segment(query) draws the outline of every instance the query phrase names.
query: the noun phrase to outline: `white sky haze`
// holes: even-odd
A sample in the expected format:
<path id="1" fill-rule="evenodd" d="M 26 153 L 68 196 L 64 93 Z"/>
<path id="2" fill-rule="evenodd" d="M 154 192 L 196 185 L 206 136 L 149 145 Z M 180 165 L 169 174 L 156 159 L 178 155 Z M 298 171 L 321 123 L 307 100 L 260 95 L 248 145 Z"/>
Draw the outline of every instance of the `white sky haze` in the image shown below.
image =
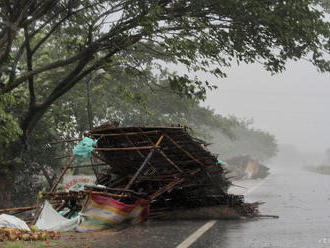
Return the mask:
<path id="1" fill-rule="evenodd" d="M 232 67 L 228 74 L 228 78 L 217 80 L 218 89 L 208 93 L 208 97 L 205 104 L 216 110 L 217 113 L 225 115 L 233 115 L 243 118 L 254 119 L 253 127 L 265 130 L 275 135 L 279 143 L 291 144 L 296 145 L 301 151 L 315 151 L 322 152 L 330 147 L 330 74 L 319 73 L 310 63 L 303 61 L 301 62 L 290 62 L 287 67 L 287 70 L 283 73 L 272 76 L 259 65 L 243 65 Z"/>

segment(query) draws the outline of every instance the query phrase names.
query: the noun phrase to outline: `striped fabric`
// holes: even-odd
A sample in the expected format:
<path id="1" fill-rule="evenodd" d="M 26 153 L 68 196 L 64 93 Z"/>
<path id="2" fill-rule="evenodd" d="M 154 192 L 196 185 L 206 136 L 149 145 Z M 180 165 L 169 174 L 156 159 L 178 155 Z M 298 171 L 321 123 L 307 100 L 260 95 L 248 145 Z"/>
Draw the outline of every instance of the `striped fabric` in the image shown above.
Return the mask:
<path id="1" fill-rule="evenodd" d="M 107 197 L 103 196 L 93 193 L 91 193 L 84 208 L 81 213 L 83 219 L 77 231 L 100 230 L 109 229 L 118 226 L 124 222 L 126 223 L 128 222 L 132 224 L 139 223 L 147 219 L 149 214 L 149 201 L 143 199 L 139 199 L 133 204 L 126 204 L 118 201 L 112 198 Z"/>

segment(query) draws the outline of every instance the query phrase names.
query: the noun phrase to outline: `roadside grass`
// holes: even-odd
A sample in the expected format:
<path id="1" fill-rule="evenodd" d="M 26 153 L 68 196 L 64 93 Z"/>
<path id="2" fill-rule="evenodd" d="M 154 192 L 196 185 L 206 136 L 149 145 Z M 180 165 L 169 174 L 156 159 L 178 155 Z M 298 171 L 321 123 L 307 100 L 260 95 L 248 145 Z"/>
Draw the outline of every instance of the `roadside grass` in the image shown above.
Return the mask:
<path id="1" fill-rule="evenodd" d="M 4 246 L 0 246 L 0 247 L 7 248 L 46 248 L 44 247 L 53 248 L 72 248 L 77 247 L 76 244 L 69 243 L 62 241 L 17 241 L 11 242 L 9 241 L 4 243 Z"/>
<path id="2" fill-rule="evenodd" d="M 0 247 L 3 248 L 90 248 L 94 245 L 98 243 L 100 238 L 111 235 L 115 232 L 112 230 L 103 230 L 105 231 L 90 232 L 86 233 L 82 232 L 83 233 L 75 232 L 65 232 L 61 233 L 61 237 L 59 240 L 37 241 L 10 241 L 0 242 Z"/>
<path id="3" fill-rule="evenodd" d="M 308 166 L 310 167 L 305 167 L 307 170 L 313 172 L 326 175 L 330 175 L 330 166 L 328 165 L 321 165 L 316 167 Z"/>

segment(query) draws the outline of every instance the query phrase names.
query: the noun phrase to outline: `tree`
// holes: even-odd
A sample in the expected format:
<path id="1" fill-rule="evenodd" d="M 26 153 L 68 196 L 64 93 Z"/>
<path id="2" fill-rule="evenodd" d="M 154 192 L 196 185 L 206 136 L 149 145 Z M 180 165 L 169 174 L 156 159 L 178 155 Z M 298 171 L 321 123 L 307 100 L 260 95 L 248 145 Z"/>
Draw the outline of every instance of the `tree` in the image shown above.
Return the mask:
<path id="1" fill-rule="evenodd" d="M 224 1 L 210 0 L 177 1 L 165 0 L 156 1 L 120 0 L 111 1 L 107 0 L 67 0 L 63 1 L 53 0 L 0 0 L 0 46 L 4 48 L 0 53 L 0 88 L 2 93 L 11 94 L 24 85 L 29 89 L 29 103 L 22 117 L 19 121 L 25 139 L 51 106 L 75 85 L 105 64 L 111 64 L 115 56 L 121 56 L 135 50 L 138 45 L 143 47 L 150 57 L 172 57 L 176 62 L 184 64 L 191 71 L 207 71 L 219 76 L 224 76 L 222 68 L 230 65 L 232 60 L 243 61 L 248 63 L 259 62 L 264 64 L 266 69 L 272 72 L 279 72 L 285 68 L 285 62 L 290 59 L 299 59 L 310 54 L 309 60 L 322 71 L 329 71 L 329 62 L 324 59 L 323 54 L 329 52 L 329 24 L 323 21 L 321 12 L 312 6 L 318 1 L 297 0 L 279 1 L 239 0 L 228 0 Z M 172 85 L 191 85 L 199 80 L 191 80 L 187 75 L 172 77 Z M 51 56 L 47 63 L 38 64 L 37 59 L 45 54 L 41 50 L 57 48 L 58 56 Z M 53 83 L 48 87 L 40 78 L 62 70 L 61 78 L 46 78 Z M 143 65 L 143 60 L 129 60 L 126 64 L 132 66 L 137 63 Z M 43 89 L 44 95 L 39 94 L 38 89 Z M 157 49 L 152 48 L 157 44 Z"/>
<path id="2" fill-rule="evenodd" d="M 232 121 L 236 121 L 238 124 L 232 128 L 233 138 L 230 138 L 227 136 L 220 130 L 215 129 L 210 131 L 210 133 L 213 137 L 212 143 L 213 143 L 210 147 L 211 150 L 221 155 L 222 159 L 228 159 L 237 156 L 248 155 L 254 159 L 261 161 L 266 161 L 273 157 L 277 154 L 278 148 L 277 142 L 274 136 L 262 130 L 255 129 L 250 126 L 253 123 L 250 121 L 241 121 L 234 117 L 231 117 Z"/>
<path id="3" fill-rule="evenodd" d="M 84 130 L 83 125 L 78 129 L 72 128 L 77 120 L 71 119 L 71 101 L 66 101 L 66 97 L 72 92 L 71 98 L 80 97 L 79 91 L 98 69 L 129 70 L 135 73 L 131 76 L 140 74 L 148 76 L 148 71 L 163 69 L 164 61 L 185 65 L 189 72 L 176 75 L 168 75 L 169 86 L 184 95 L 196 96 L 200 99 L 205 98 L 205 87 L 212 87 L 211 82 L 204 82 L 190 75 L 198 75 L 199 70 L 209 72 L 219 77 L 225 76 L 223 69 L 234 61 L 251 63 L 260 62 L 272 73 L 283 71 L 286 61 L 306 57 L 322 71 L 329 71 L 329 62 L 324 59 L 329 50 L 329 24 L 324 21 L 322 11 L 313 7 L 320 1 L 294 0 L 283 1 L 235 0 L 179 0 L 175 1 L 165 0 L 0 0 L 0 122 L 6 128 L 6 132 L 0 131 L 0 139 L 7 146 L 0 151 L 2 169 L 10 170 L 11 174 L 16 175 L 16 169 L 26 172 L 31 165 L 26 158 L 32 154 L 38 154 L 38 144 L 42 144 L 44 140 L 54 140 L 60 133 L 58 129 L 60 125 L 74 132 Z M 123 120 L 132 120 L 137 116 L 140 123 L 144 121 L 158 121 L 156 116 L 168 119 L 167 115 L 144 115 L 141 107 L 139 115 L 125 115 Z M 122 85 L 120 92 L 137 101 L 145 101 L 138 91 L 132 93 L 128 86 Z M 171 121 L 191 118 L 198 121 L 198 116 L 183 113 L 174 109 Z M 34 149 L 33 153 L 22 153 L 23 148 Z M 133 85 L 138 89 L 142 82 L 135 80 Z M 193 103 L 186 103 L 187 110 L 193 109 Z M 130 105 L 119 101 L 121 105 L 129 110 Z M 112 116 L 124 113 L 113 109 Z M 73 107 L 80 112 L 79 104 Z M 113 75 L 109 74 L 109 80 L 113 80 Z M 80 101 L 85 106 L 83 96 Z"/>

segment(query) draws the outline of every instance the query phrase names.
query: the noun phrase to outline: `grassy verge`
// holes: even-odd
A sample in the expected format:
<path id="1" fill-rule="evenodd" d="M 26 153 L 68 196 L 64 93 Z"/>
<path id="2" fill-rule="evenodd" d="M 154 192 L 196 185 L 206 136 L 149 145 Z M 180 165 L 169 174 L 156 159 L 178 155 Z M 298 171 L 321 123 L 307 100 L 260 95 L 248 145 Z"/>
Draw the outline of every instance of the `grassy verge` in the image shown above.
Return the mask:
<path id="1" fill-rule="evenodd" d="M 0 247 L 3 248 L 79 248 L 91 248 L 96 241 L 100 238 L 105 235 L 111 235 L 111 231 L 103 231 L 99 232 L 90 232 L 86 233 L 68 232 L 61 233 L 61 237 L 59 240 L 37 241 L 13 241 L 15 242 L 8 241 L 4 242 L 0 242 Z"/>
<path id="2" fill-rule="evenodd" d="M 61 241 L 20 241 L 10 242 L 8 241 L 4 243 L 2 247 L 5 248 L 46 248 L 44 247 L 53 248 L 70 248 L 77 247 L 76 245 L 70 244 L 65 243 L 67 242 Z"/>

